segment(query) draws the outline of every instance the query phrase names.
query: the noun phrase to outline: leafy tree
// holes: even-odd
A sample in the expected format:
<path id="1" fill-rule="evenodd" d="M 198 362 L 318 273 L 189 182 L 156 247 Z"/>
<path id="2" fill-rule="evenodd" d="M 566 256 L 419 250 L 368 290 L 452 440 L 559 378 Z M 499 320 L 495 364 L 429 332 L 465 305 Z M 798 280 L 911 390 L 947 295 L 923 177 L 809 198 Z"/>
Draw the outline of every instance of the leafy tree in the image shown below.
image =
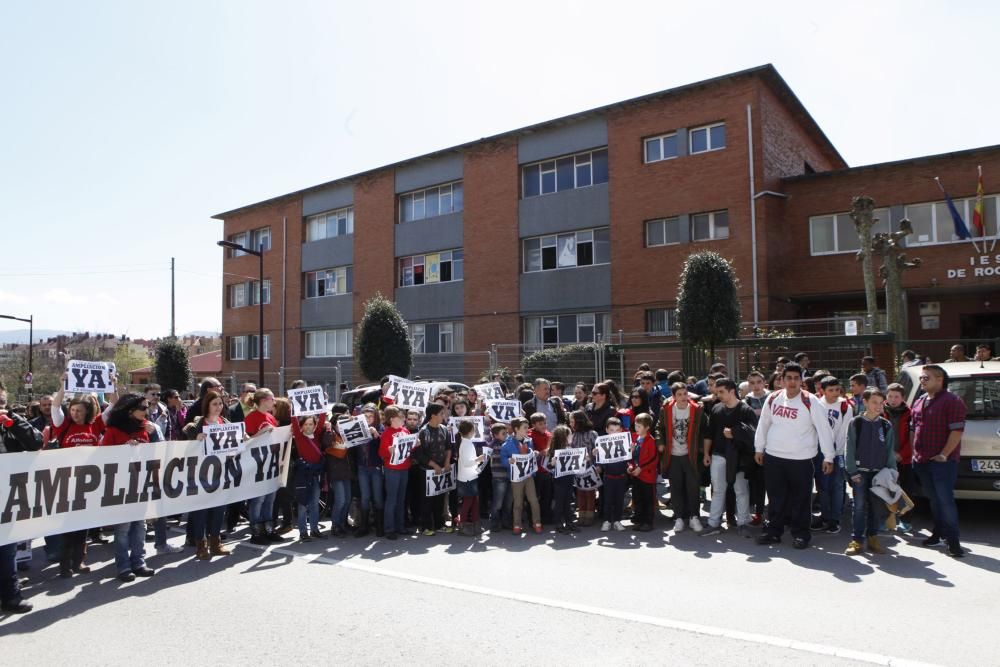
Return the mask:
<path id="1" fill-rule="evenodd" d="M 115 364 L 116 370 L 120 383 L 124 384 L 129 381 L 129 373 L 138 369 L 148 367 L 152 365 L 152 361 L 144 349 L 137 348 L 128 343 L 122 343 L 117 347 L 113 360 Z"/>
<path id="2" fill-rule="evenodd" d="M 676 316 L 680 340 L 686 345 L 710 350 L 713 359 L 716 345 L 738 336 L 740 329 L 741 313 L 737 290 L 740 283 L 729 262 L 718 253 L 705 251 L 692 254 L 686 260 L 681 274 L 678 292 Z"/>
<path id="3" fill-rule="evenodd" d="M 186 350 L 175 338 L 166 338 L 157 343 L 155 350 L 154 376 L 156 381 L 164 389 L 174 389 L 182 393 L 190 387 L 192 375 Z"/>
<path id="4" fill-rule="evenodd" d="M 412 348 L 406 323 L 393 302 L 377 292 L 365 305 L 363 318 L 358 326 L 355 349 L 355 358 L 363 375 L 370 380 L 377 381 L 384 375 L 391 374 L 407 378 L 412 366 Z"/>

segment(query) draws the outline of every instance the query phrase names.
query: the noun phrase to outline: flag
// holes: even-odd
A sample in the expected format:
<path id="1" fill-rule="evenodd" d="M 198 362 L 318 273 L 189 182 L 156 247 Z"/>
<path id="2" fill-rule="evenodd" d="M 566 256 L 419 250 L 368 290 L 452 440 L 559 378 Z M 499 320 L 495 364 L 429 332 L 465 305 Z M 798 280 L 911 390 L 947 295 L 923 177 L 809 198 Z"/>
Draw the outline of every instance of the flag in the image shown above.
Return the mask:
<path id="1" fill-rule="evenodd" d="M 977 236 L 985 236 L 984 220 L 983 215 L 983 201 L 984 189 L 981 165 L 978 168 L 978 179 L 976 199 L 972 220 L 973 225 L 976 231 Z"/>
<path id="2" fill-rule="evenodd" d="M 935 177 L 935 181 L 945 197 L 946 203 L 953 221 L 954 230 L 954 234 L 961 239 L 971 239 L 971 235 L 964 221 L 954 205 L 953 201 L 946 191 L 941 183 L 939 178 Z"/>

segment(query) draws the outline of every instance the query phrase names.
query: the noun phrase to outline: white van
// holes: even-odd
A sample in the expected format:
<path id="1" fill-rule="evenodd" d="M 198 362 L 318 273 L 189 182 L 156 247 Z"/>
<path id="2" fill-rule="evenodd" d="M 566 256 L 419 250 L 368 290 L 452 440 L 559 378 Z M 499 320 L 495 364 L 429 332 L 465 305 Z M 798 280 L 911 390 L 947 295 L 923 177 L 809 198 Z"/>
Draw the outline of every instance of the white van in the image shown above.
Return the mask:
<path id="1" fill-rule="evenodd" d="M 940 364 L 948 374 L 948 389 L 964 400 L 967 410 L 967 421 L 960 449 L 961 453 L 955 494 L 956 498 L 1000 500 L 1000 361 L 962 362 Z M 911 367 L 904 370 L 899 380 L 906 390 L 907 403 L 911 406 L 918 393 L 921 367 Z"/>

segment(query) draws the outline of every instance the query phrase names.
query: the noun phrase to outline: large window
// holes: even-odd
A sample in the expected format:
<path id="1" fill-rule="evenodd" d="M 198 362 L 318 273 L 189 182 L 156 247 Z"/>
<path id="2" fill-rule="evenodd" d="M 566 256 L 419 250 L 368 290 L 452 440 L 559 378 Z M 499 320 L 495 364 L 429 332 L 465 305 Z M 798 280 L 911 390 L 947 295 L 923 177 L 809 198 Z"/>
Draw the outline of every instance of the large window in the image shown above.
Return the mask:
<path id="1" fill-rule="evenodd" d="M 910 246 L 949 243 L 961 240 L 954 232 L 954 223 L 945 201 L 929 203 L 906 205 L 904 212 L 905 217 L 909 219 L 913 227 L 913 234 L 906 237 L 906 244 Z M 983 211 L 985 236 L 994 238 L 997 234 L 997 196 L 983 197 Z M 979 238 L 978 233 L 973 224 L 973 215 L 975 204 L 975 198 L 953 200 L 956 209 L 974 239 Z"/>
<path id="2" fill-rule="evenodd" d="M 463 186 L 461 181 L 403 194 L 399 198 L 399 222 L 407 222 L 463 211 Z"/>
<path id="3" fill-rule="evenodd" d="M 353 291 L 353 266 L 345 266 L 305 273 L 305 290 L 306 298 L 316 298 L 326 296 L 347 294 Z"/>
<path id="4" fill-rule="evenodd" d="M 305 356 L 309 358 L 332 357 L 345 357 L 353 355 L 353 332 L 351 328 L 324 330 L 305 332 Z"/>
<path id="5" fill-rule="evenodd" d="M 240 336 L 231 336 L 228 340 L 228 356 L 230 360 L 258 360 L 259 340 L 259 335 L 242 335 Z M 264 340 L 263 350 L 265 359 L 270 359 L 269 335 L 265 334 L 263 338 Z"/>
<path id="6" fill-rule="evenodd" d="M 680 226 L 678 217 L 672 217 L 670 218 L 646 221 L 646 247 L 652 247 L 676 244 L 680 243 Z"/>
<path id="7" fill-rule="evenodd" d="M 266 305 L 270 303 L 271 288 L 269 279 L 265 279 L 263 282 L 263 295 L 261 292 L 261 281 L 252 281 L 248 284 L 249 288 L 248 290 L 250 297 L 250 305 L 261 305 L 261 298 L 263 298 L 263 304 Z"/>
<path id="8" fill-rule="evenodd" d="M 454 353 L 464 351 L 464 323 L 460 321 L 410 324 L 410 335 L 414 354 Z"/>
<path id="9" fill-rule="evenodd" d="M 353 207 L 348 207 L 317 215 L 311 216 L 306 219 L 306 241 L 309 242 L 353 234 L 354 228 L 354 218 Z"/>
<path id="10" fill-rule="evenodd" d="M 604 149 L 596 150 L 522 166 L 522 194 L 526 198 L 608 182 L 608 150 Z"/>
<path id="11" fill-rule="evenodd" d="M 577 343 L 596 342 L 597 338 L 609 332 L 610 325 L 609 315 L 605 313 L 580 313 L 571 314 L 523 318 L 525 345 L 548 347 Z"/>
<path id="12" fill-rule="evenodd" d="M 230 308 L 237 308 L 246 306 L 247 304 L 246 283 L 238 283 L 228 286 L 228 303 Z"/>
<path id="13" fill-rule="evenodd" d="M 717 211 L 715 212 L 702 213 L 690 215 L 690 238 L 694 241 L 716 240 L 729 238 L 729 224 L 727 211 Z"/>
<path id="14" fill-rule="evenodd" d="M 229 241 L 250 249 L 255 250 L 261 249 L 265 251 L 271 250 L 271 231 L 269 226 L 257 229 L 248 231 L 233 235 L 228 238 Z M 246 255 L 247 253 L 229 248 L 228 253 L 228 257 L 238 257 Z"/>
<path id="15" fill-rule="evenodd" d="M 690 129 L 688 133 L 689 139 L 689 153 L 693 154 L 721 149 L 725 147 L 726 143 L 726 132 L 724 123 L 719 123 Z"/>
<path id="16" fill-rule="evenodd" d="M 646 323 L 645 330 L 647 334 L 674 335 L 677 333 L 676 315 L 676 309 L 672 308 L 659 308 L 645 310 L 645 319 Z"/>
<path id="17" fill-rule="evenodd" d="M 586 230 L 526 239 L 523 242 L 523 272 L 531 272 L 608 263 L 610 259 L 609 228 L 605 227 L 590 230 Z"/>
<path id="18" fill-rule="evenodd" d="M 644 143 L 645 149 L 645 162 L 649 163 L 674 158 L 678 156 L 677 134 L 675 132 L 655 137 L 647 138 Z"/>
<path id="19" fill-rule="evenodd" d="M 460 248 L 446 251 L 406 257 L 399 259 L 399 276 L 398 285 L 402 287 L 463 280 L 463 263 L 464 252 Z"/>
<path id="20" fill-rule="evenodd" d="M 230 308 L 238 308 L 250 305 L 259 305 L 261 297 L 260 281 L 251 281 L 249 282 L 232 284 L 228 286 L 228 304 Z M 266 278 L 263 282 L 263 302 L 265 305 L 270 303 L 270 280 Z"/>
<path id="21" fill-rule="evenodd" d="M 809 220 L 810 246 L 812 255 L 834 254 L 838 253 L 855 252 L 860 249 L 860 242 L 853 221 L 848 213 L 840 213 L 813 217 Z M 888 233 L 890 229 L 889 208 L 883 208 L 874 210 L 873 217 L 879 220 L 873 228 L 873 233 L 883 232 Z"/>

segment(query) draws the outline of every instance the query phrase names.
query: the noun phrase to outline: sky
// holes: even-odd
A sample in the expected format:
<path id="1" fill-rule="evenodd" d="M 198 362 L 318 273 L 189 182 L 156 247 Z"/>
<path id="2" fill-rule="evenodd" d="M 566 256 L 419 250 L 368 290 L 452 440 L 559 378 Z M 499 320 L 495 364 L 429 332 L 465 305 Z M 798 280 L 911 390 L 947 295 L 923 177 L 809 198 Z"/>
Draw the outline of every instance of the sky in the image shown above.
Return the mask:
<path id="1" fill-rule="evenodd" d="M 222 224 L 211 215 L 403 159 L 594 107 L 772 62 L 851 166 L 1000 144 L 997 33 L 1000 4 L 983 2 L 647 2 L 540 1 L 470 2 L 263 2 L 250 0 L 145 2 L 4 0 L 0 7 L 0 249 L 0 314 L 34 315 L 37 328 L 116 333 L 136 338 L 170 334 L 170 258 L 176 257 L 177 333 L 221 330 Z M 19 323 L 0 320 L 0 330 L 23 328 Z"/>

